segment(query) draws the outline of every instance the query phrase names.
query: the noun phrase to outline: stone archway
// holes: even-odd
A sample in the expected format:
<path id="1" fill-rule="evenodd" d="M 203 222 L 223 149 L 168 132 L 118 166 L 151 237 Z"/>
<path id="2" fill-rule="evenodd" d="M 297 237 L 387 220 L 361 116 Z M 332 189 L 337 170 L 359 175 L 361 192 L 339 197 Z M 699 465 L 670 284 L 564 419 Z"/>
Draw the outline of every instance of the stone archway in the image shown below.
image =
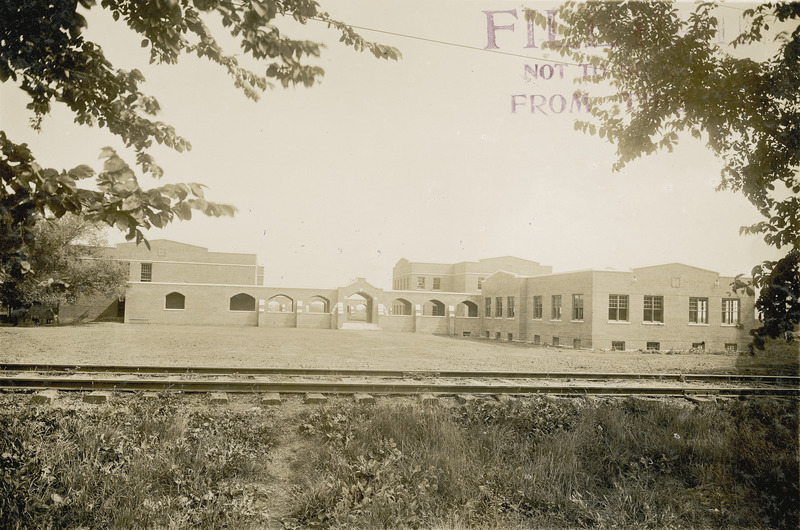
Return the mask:
<path id="1" fill-rule="evenodd" d="M 374 301 L 373 297 L 362 291 L 347 296 L 344 301 L 345 322 L 350 322 L 373 323 L 373 313 Z"/>

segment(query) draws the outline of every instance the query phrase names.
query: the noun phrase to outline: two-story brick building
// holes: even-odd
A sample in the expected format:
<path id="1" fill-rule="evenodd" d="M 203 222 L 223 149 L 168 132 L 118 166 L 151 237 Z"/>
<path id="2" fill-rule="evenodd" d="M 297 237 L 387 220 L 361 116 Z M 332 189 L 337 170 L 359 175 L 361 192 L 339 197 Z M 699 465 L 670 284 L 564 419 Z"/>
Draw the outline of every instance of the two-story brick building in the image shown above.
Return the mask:
<path id="1" fill-rule="evenodd" d="M 733 278 L 721 277 L 715 272 L 679 264 L 639 268 L 628 271 L 599 270 L 553 273 L 551 267 L 511 256 L 450 264 L 424 263 L 401 259 L 393 269 L 392 290 L 382 290 L 360 278 L 346 286 L 327 288 L 291 288 L 263 286 L 264 272 L 254 254 L 208 252 L 206 248 L 164 240 L 153 240 L 149 248 L 127 242 L 109 250 L 110 256 L 128 265 L 129 279 L 124 301 L 93 299 L 61 307 L 60 321 L 119 318 L 128 323 L 147 323 L 343 329 L 376 329 L 474 337 L 549 344 L 562 347 L 609 349 L 741 349 L 748 341 L 747 331 L 755 326 L 752 297 L 730 291 Z"/>
<path id="2" fill-rule="evenodd" d="M 624 271 L 608 270 L 588 270 L 527 277 L 500 271 L 485 280 L 482 292 L 482 330 L 485 337 L 541 343 L 564 347 L 612 350 L 674 350 L 707 349 L 716 351 L 741 349 L 749 340 L 748 331 L 757 326 L 754 311 L 754 298 L 731 290 L 732 277 L 722 277 L 716 272 L 680 264 L 667 264 Z"/>

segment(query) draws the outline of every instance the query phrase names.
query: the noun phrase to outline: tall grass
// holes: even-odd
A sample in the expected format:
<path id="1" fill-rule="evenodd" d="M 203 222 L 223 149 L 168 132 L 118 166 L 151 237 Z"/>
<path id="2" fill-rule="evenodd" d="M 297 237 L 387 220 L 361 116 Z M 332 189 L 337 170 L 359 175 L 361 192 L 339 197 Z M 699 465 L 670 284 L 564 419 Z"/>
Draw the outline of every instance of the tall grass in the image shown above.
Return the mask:
<path id="1" fill-rule="evenodd" d="M 260 467 L 271 442 L 271 423 L 256 413 L 236 413 L 222 410 L 185 412 L 177 410 L 175 398 L 165 398 L 156 404 L 134 399 L 127 407 L 107 406 L 89 409 L 32 408 L 13 406 L 0 412 L 0 524 L 4 528 L 68 528 L 81 527 L 142 528 L 234 525 L 246 516 L 252 521 L 257 500 L 250 479 L 260 475 Z"/>
<path id="2" fill-rule="evenodd" d="M 642 400 L 613 401 L 595 406 L 555 404 L 535 399 L 509 403 L 481 402 L 453 410 L 384 405 L 370 409 L 326 410 L 311 413 L 301 430 L 321 442 L 298 472 L 305 484 L 298 496 L 294 516 L 298 525 L 363 527 L 506 527 L 510 526 L 695 528 L 702 527 L 796 528 L 798 520 L 798 457 L 796 404 L 776 401 L 731 402 L 720 406 L 689 408 Z"/>
<path id="3" fill-rule="evenodd" d="M 399 528 L 617 527 L 622 528 L 797 528 L 800 509 L 797 401 L 757 399 L 696 406 L 674 401 L 608 399 L 597 402 L 527 398 L 504 403 L 486 400 L 460 406 L 424 407 L 401 400 L 363 406 L 335 399 L 329 406 L 268 411 L 187 406 L 183 397 L 166 396 L 154 403 L 132 397 L 99 407 L 35 407 L 0 394 L 0 528 L 261 528 L 276 522 L 264 485 L 279 478 L 292 495 L 278 499 L 284 527 Z M 279 438 L 301 452 L 281 451 L 295 462 L 288 476 L 272 476 L 268 463 Z"/>

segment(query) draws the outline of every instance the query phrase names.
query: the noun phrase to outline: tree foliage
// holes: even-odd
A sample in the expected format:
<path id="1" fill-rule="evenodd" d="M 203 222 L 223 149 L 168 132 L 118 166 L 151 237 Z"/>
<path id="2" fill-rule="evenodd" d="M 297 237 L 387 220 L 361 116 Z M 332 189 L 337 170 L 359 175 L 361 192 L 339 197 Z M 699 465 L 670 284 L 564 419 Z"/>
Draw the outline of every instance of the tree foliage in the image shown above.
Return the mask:
<path id="1" fill-rule="evenodd" d="M 59 218 L 45 219 L 40 217 L 32 229 L 33 239 L 28 248 L 28 260 L 32 269 L 17 282 L 3 282 L 0 286 L 0 299 L 9 310 L 25 309 L 35 304 L 54 309 L 62 302 L 75 302 L 79 297 L 100 294 L 107 296 L 123 296 L 128 277 L 127 267 L 111 258 L 106 252 L 106 243 L 101 227 L 82 216 L 67 214 Z"/>
<path id="2" fill-rule="evenodd" d="M 611 94 L 592 98 L 591 120 L 576 123 L 576 128 L 607 139 L 617 145 L 616 171 L 635 159 L 664 149 L 671 150 L 684 132 L 707 142 L 708 147 L 724 162 L 718 189 L 741 192 L 765 217 L 761 222 L 741 228 L 742 233 L 761 234 L 768 245 L 797 248 L 800 240 L 800 74 L 800 3 L 763 4 L 742 12 L 745 30 L 730 43 L 738 50 L 735 55 L 718 44 L 719 23 L 716 3 L 700 3 L 684 17 L 676 4 L 664 2 L 626 2 L 565 3 L 557 12 L 559 38 L 550 48 L 579 63 L 603 66 L 604 76 L 590 77 L 584 81 L 610 86 Z M 774 53 L 764 60 L 747 57 L 747 46 L 766 39 L 771 25 L 790 28 L 776 33 Z M 792 266 L 792 251 L 778 264 L 757 265 L 752 273 L 758 287 L 765 288 L 773 275 L 768 272 Z M 768 321 L 783 317 L 789 327 L 788 313 L 766 315 L 778 306 L 766 305 L 762 308 Z M 543 15 L 531 12 L 543 26 L 548 23 Z M 796 289 L 792 294 L 796 299 L 800 293 Z"/>
<path id="3" fill-rule="evenodd" d="M 182 54 L 194 54 L 220 65 L 244 94 L 254 100 L 273 86 L 313 85 L 325 72 L 309 62 L 320 56 L 322 44 L 284 36 L 277 22 L 291 20 L 302 25 L 314 18 L 341 33 L 341 41 L 359 51 L 367 50 L 378 58 L 399 59 L 398 50 L 364 40 L 345 23 L 332 19 L 314 0 L 101 0 L 99 6 L 95 0 L 9 0 L 0 2 L 0 81 L 16 84 L 27 95 L 32 124 L 37 130 L 55 102 L 66 105 L 74 114 L 76 124 L 102 127 L 120 138 L 135 154 L 137 170 L 158 180 L 164 173 L 148 151 L 154 142 L 182 152 L 191 149 L 191 143 L 175 131 L 173 127 L 156 119 L 160 107 L 157 100 L 140 89 L 145 79 L 140 71 L 119 69 L 106 58 L 100 45 L 84 37 L 85 10 L 101 8 L 110 11 L 114 19 L 142 36 L 141 46 L 150 48 L 151 63 L 176 63 Z M 170 184 L 149 189 L 142 188 L 134 170 L 112 148 L 102 149 L 103 168 L 97 175 L 88 164 L 65 170 L 42 168 L 25 144 L 17 144 L 0 130 L 0 282 L 20 282 L 33 267 L 29 257 L 36 219 L 70 213 L 126 231 L 126 239 L 146 242 L 143 231 L 151 227 L 162 227 L 175 219 L 190 219 L 194 209 L 210 216 L 234 215 L 235 207 L 207 201 L 200 183 Z M 265 67 L 261 75 L 242 67 L 235 55 L 224 52 L 205 20 L 215 16 L 240 45 L 243 52 Z M 80 187 L 81 181 L 95 177 L 92 185 Z"/>

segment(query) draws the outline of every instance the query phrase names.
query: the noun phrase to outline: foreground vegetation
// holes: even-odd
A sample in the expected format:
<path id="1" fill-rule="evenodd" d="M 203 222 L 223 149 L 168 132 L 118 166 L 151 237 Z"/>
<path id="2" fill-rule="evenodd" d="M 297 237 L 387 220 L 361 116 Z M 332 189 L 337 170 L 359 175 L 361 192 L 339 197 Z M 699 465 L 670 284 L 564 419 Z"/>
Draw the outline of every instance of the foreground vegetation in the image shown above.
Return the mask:
<path id="1" fill-rule="evenodd" d="M 198 406 L 201 398 L 169 395 L 150 402 L 138 397 L 117 398 L 112 404 L 95 407 L 80 404 L 31 406 L 24 396 L 0 396 L 0 525 L 7 528 L 52 527 L 172 528 L 195 527 L 261 528 L 266 527 L 454 528 L 519 527 L 709 527 L 796 528 L 800 511 L 797 402 L 764 399 L 691 405 L 680 401 L 617 399 L 594 401 L 529 398 L 503 402 L 480 400 L 458 406 L 422 407 L 409 400 L 384 400 L 373 406 L 355 405 L 343 397 L 326 406 L 311 408 L 295 402 L 272 409 Z M 276 484 L 286 494 L 276 500 Z M 281 474 L 276 463 L 287 459 Z"/>

